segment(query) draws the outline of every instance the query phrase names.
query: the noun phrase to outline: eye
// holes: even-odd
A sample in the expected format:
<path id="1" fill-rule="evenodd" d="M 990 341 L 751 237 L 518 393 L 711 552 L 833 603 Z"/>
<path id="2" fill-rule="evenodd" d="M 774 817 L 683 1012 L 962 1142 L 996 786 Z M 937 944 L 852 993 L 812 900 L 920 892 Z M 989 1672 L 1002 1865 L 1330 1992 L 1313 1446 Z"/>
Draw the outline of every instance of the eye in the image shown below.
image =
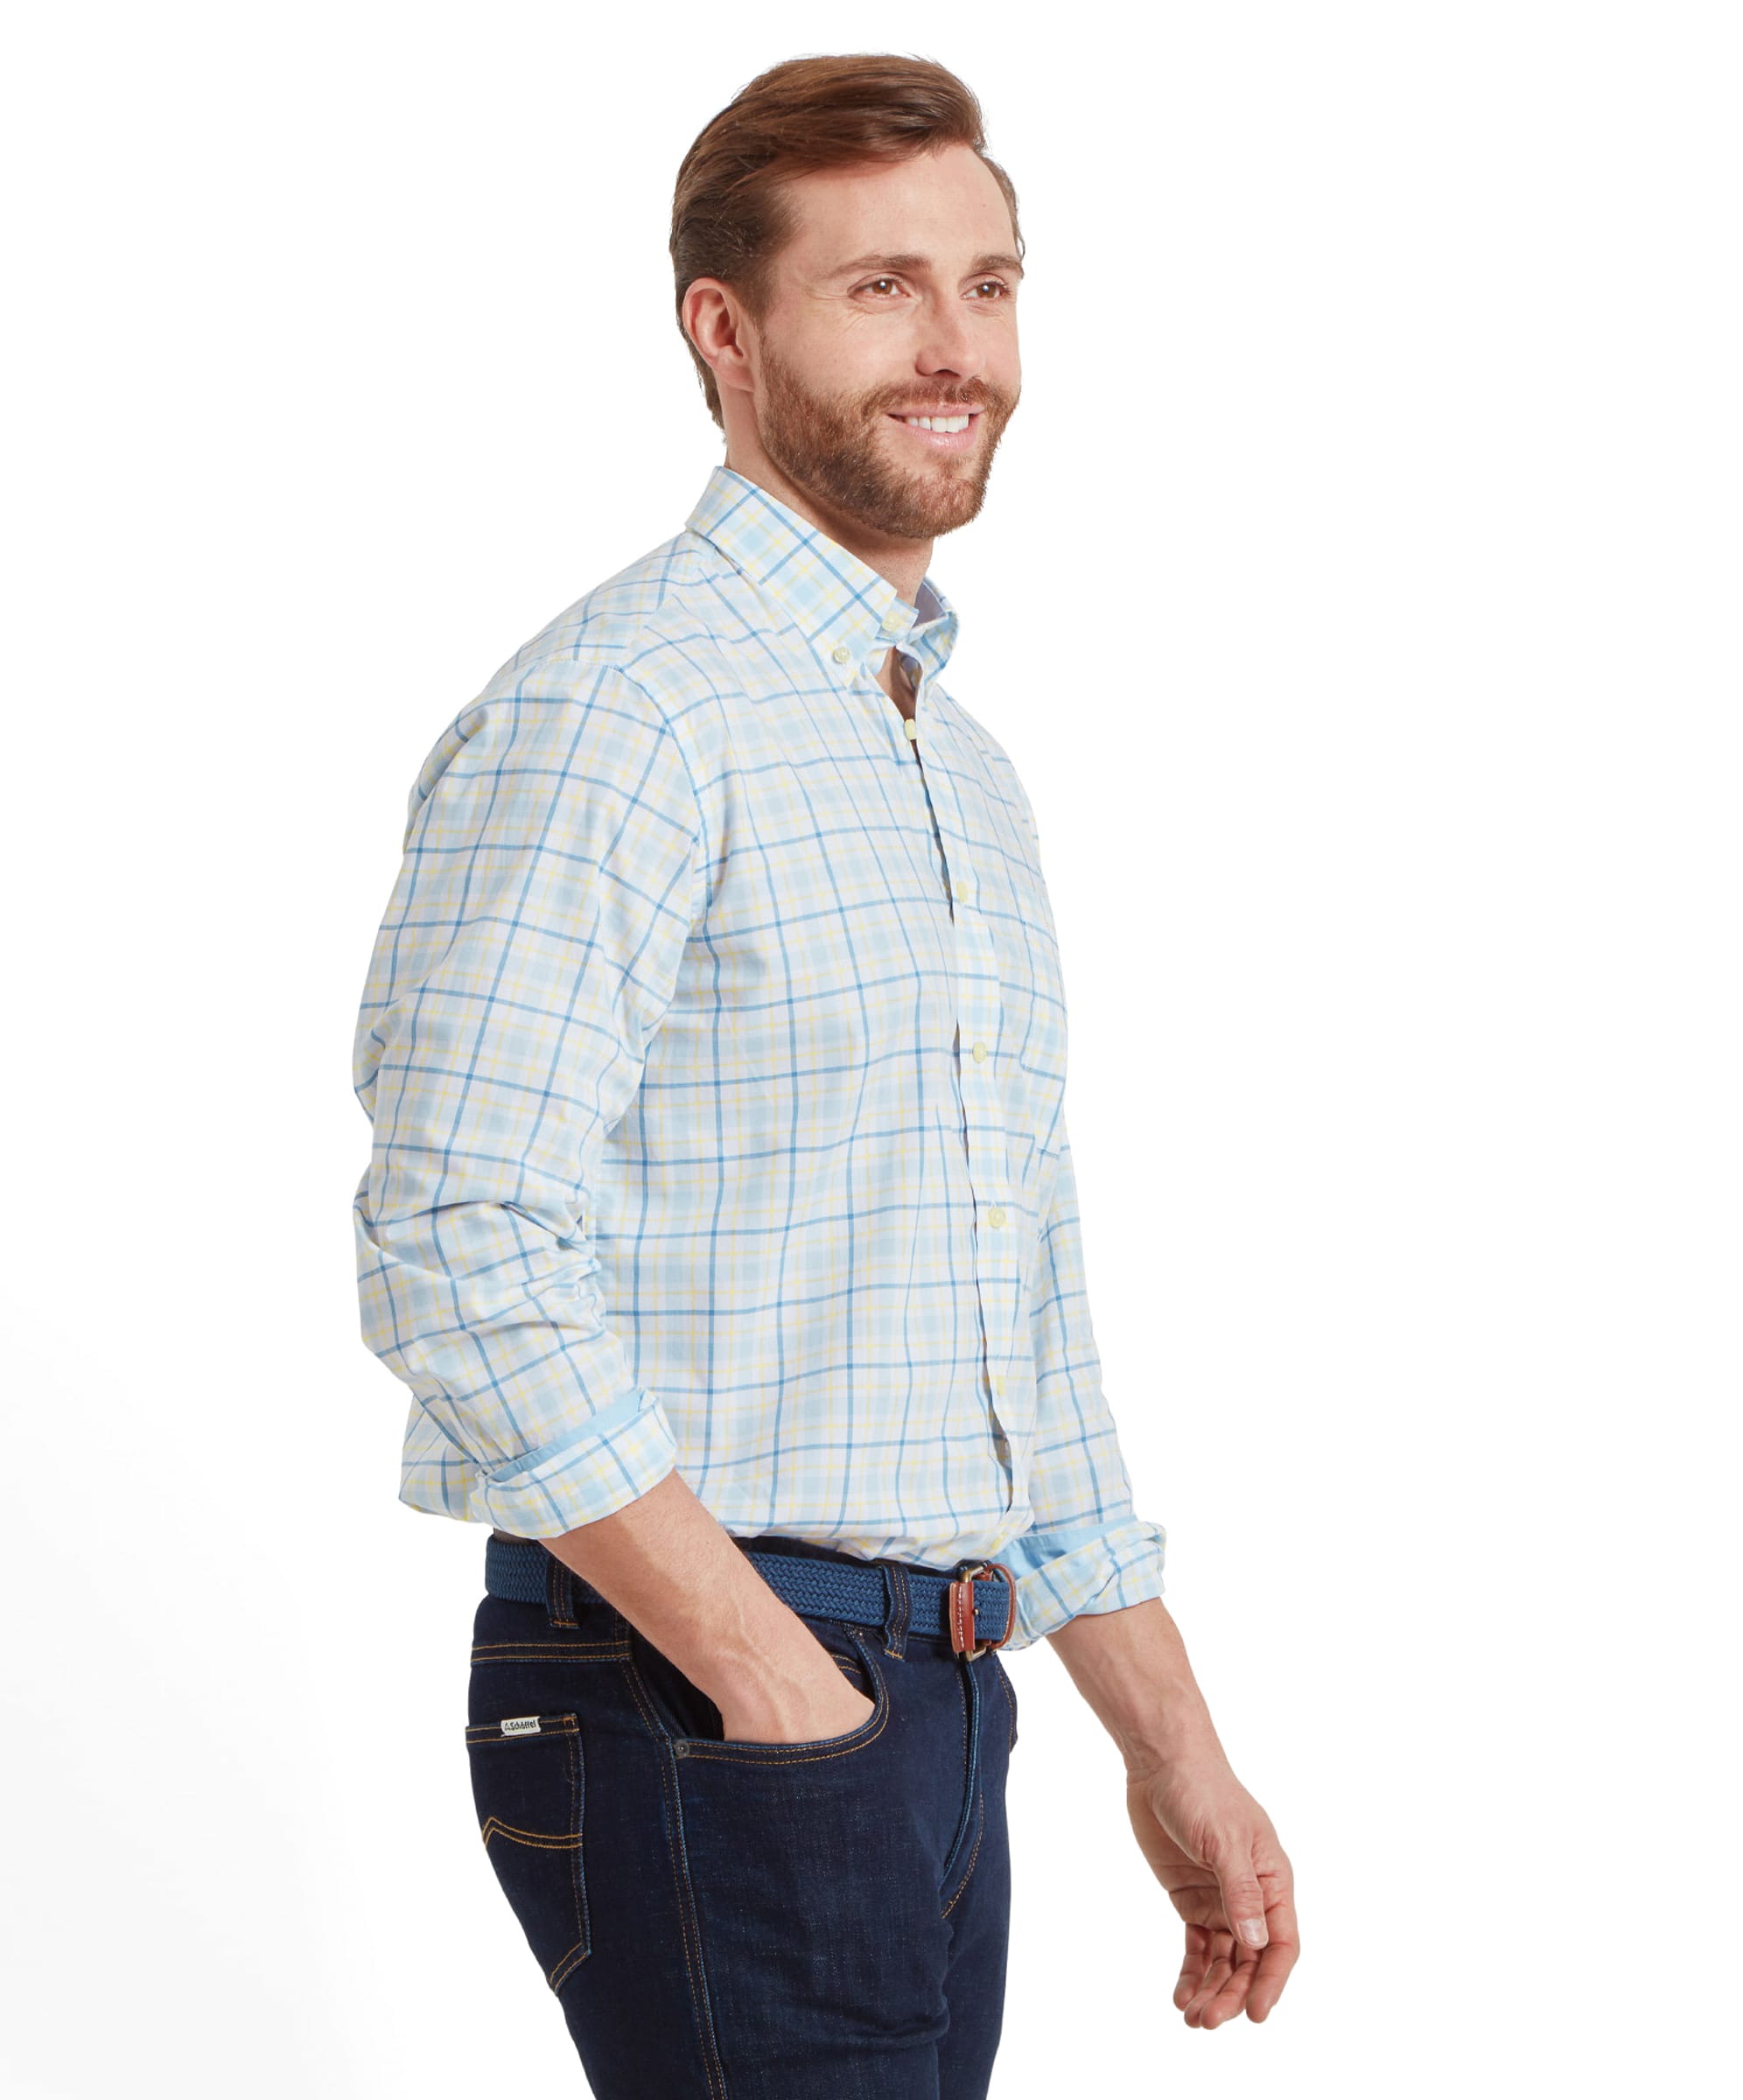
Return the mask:
<path id="1" fill-rule="evenodd" d="M 983 279 L 975 289 L 977 292 L 984 291 L 989 285 L 996 290 L 1001 298 L 991 300 L 982 299 L 978 303 L 1007 303 L 1012 296 L 1012 288 L 1002 280 L 995 278 Z M 891 276 L 886 276 L 869 281 L 859 288 L 862 291 L 872 292 L 878 286 L 898 284 L 901 280 Z"/>

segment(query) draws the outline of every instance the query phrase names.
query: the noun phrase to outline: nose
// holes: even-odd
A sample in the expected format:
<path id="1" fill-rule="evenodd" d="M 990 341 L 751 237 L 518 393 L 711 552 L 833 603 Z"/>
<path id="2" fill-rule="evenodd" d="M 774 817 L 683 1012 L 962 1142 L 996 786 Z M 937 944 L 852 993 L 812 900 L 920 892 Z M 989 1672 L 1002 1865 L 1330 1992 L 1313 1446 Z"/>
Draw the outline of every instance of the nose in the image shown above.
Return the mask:
<path id="1" fill-rule="evenodd" d="M 986 359 L 976 320 L 953 297 L 928 304 L 920 353 L 916 359 L 916 368 L 933 377 L 949 372 L 960 380 L 976 379 L 984 369 Z"/>

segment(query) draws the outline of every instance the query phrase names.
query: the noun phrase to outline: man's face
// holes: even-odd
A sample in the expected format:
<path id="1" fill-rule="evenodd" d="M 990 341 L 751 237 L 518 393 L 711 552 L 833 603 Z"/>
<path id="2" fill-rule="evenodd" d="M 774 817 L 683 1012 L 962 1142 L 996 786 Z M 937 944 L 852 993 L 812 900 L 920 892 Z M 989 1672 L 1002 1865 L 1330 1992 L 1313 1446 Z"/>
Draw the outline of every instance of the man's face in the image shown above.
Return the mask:
<path id="1" fill-rule="evenodd" d="M 760 330 L 749 329 L 757 436 L 766 456 L 795 486 L 875 533 L 927 541 L 968 523 L 982 507 L 994 451 L 1020 396 L 1016 303 L 1019 278 L 1009 211 L 995 178 L 969 147 L 954 147 L 891 166 L 809 174 L 795 184 L 802 228 L 776 261 L 774 300 Z M 942 408 L 975 411 L 962 434 L 940 437 L 900 420 L 900 411 Z"/>

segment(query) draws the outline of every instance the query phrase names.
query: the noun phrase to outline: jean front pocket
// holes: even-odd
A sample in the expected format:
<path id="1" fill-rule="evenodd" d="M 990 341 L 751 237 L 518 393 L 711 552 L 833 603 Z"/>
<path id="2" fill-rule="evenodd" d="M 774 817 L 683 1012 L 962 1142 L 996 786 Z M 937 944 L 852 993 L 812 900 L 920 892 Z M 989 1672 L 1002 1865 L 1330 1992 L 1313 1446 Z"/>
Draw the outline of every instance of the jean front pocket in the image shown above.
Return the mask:
<path id="1" fill-rule="evenodd" d="M 794 1741 L 760 1741 L 724 1738 L 719 1709 L 666 1656 L 638 1633 L 631 1633 L 632 1667 L 675 1756 L 773 1766 L 846 1757 L 864 1748 L 882 1733 L 889 1716 L 889 1696 L 884 1677 L 869 1646 L 856 1628 L 842 1620 L 807 1619 L 808 1627 L 850 1683 L 874 1701 L 871 1712 L 853 1729 L 830 1737 Z"/>
<path id="2" fill-rule="evenodd" d="M 467 1726 L 465 1732 L 480 1834 L 500 1885 L 552 1991 L 556 1991 L 591 1950 L 584 1861 L 584 1761 L 578 1716 L 571 1712 L 527 1714 Z"/>

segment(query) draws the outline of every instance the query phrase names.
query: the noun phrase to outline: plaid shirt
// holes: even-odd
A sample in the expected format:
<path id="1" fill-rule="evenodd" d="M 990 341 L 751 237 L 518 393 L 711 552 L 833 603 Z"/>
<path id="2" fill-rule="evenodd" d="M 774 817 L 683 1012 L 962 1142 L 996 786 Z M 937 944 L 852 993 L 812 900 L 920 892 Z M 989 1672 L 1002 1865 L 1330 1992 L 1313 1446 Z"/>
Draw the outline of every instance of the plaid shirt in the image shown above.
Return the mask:
<path id="1" fill-rule="evenodd" d="M 1063 1097 L 1068 1035 L 1059 955 L 1029 800 L 1004 748 L 942 685 L 959 618 L 929 576 L 911 606 L 883 577 L 748 479 L 717 465 L 683 529 L 570 606 L 504 665 L 440 736 L 410 794 L 403 861 L 370 962 L 355 1037 L 354 1082 L 374 1134 L 354 1210 L 363 1339 L 411 1390 L 399 1494 L 413 1507 L 530 1536 L 557 1536 L 628 1504 L 676 1466 L 723 1527 L 948 1567 L 970 1555 L 1003 1560 L 1018 1579 L 1016 1649 L 1086 1610 L 1108 1611 L 1161 1592 L 1165 1532 L 1136 1516 L 1091 1326 Z M 891 646 L 906 658 L 917 696 L 907 724 L 874 676 Z"/>

